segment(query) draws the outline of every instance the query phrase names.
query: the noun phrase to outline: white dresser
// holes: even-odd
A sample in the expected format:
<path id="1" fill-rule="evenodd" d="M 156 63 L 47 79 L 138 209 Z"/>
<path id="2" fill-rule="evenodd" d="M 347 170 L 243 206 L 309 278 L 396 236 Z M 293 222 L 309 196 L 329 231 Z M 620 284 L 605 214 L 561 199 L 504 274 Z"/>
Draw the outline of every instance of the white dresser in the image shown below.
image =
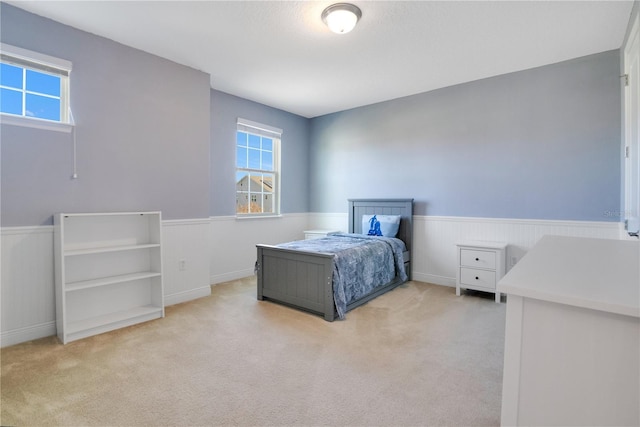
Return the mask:
<path id="1" fill-rule="evenodd" d="M 498 290 L 507 294 L 507 302 L 501 424 L 510 426 L 589 425 L 640 425 L 640 243 L 636 241 L 544 236 L 498 284 Z"/>
<path id="2" fill-rule="evenodd" d="M 498 282 L 505 274 L 507 243 L 491 241 L 464 241 L 457 243 L 457 256 L 458 262 L 456 286 L 456 295 L 460 297 L 461 289 L 469 289 L 495 293 L 495 301 L 499 303 L 501 294 L 495 289 Z"/>

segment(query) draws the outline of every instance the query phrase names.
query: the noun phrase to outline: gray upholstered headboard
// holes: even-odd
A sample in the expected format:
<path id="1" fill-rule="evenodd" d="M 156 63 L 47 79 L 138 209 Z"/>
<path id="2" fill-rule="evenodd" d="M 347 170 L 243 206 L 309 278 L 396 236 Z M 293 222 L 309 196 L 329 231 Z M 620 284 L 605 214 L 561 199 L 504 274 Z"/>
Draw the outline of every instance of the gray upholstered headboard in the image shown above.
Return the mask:
<path id="1" fill-rule="evenodd" d="M 411 252 L 413 231 L 412 223 L 413 207 L 413 199 L 349 199 L 349 232 L 358 234 L 362 233 L 362 216 L 375 214 L 380 215 L 401 215 L 401 219 L 400 226 L 397 237 L 405 242 L 407 250 Z"/>

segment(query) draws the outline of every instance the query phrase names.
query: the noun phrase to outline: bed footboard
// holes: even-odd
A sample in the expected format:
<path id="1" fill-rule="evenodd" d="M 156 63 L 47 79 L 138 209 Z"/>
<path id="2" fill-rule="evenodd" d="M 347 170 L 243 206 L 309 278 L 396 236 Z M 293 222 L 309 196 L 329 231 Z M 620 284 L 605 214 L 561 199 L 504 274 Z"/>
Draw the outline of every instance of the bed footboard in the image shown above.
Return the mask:
<path id="1" fill-rule="evenodd" d="M 285 249 L 267 245 L 257 245 L 257 261 L 256 265 L 257 283 L 257 300 L 267 299 L 324 316 L 325 321 L 333 321 L 337 316 L 333 296 L 332 282 L 333 254 L 313 253 Z"/>
<path id="2" fill-rule="evenodd" d="M 256 272 L 257 276 L 257 300 L 265 299 L 274 301 L 323 316 L 326 321 L 333 321 L 337 316 L 333 294 L 333 254 L 301 251 L 259 244 L 257 250 Z M 362 234 L 362 215 L 401 215 L 401 221 L 397 237 L 405 243 L 406 250 L 403 254 L 405 270 L 410 281 L 411 278 L 411 258 L 413 226 L 413 199 L 349 199 L 349 233 Z M 346 308 L 348 311 L 400 285 L 405 282 L 397 275 L 391 282 L 377 288 L 359 300 L 349 303 Z"/>

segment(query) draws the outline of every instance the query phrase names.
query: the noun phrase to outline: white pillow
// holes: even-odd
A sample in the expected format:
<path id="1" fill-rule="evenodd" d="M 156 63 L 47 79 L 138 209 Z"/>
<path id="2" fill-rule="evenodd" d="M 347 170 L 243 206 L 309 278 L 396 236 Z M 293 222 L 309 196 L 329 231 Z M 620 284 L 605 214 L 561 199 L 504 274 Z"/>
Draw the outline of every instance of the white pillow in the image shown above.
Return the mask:
<path id="1" fill-rule="evenodd" d="M 362 220 L 362 234 L 369 235 L 379 235 L 387 237 L 396 237 L 397 233 L 398 233 L 401 216 L 399 215 L 363 215 Z"/>

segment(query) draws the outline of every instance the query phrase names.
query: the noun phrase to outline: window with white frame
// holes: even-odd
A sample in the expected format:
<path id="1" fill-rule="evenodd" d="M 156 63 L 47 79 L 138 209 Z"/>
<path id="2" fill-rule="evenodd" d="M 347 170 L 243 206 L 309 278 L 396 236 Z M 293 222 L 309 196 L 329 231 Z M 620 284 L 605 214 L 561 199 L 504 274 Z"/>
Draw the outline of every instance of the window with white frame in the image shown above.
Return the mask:
<path id="1" fill-rule="evenodd" d="M 280 211 L 279 204 L 279 175 L 280 145 L 282 130 L 277 128 L 243 119 L 238 118 L 236 137 L 236 215 L 244 216 L 278 215 Z"/>
<path id="2" fill-rule="evenodd" d="M 5 44 L 0 44 L 0 111 L 3 123 L 46 128 L 48 124 L 52 124 L 54 128 L 56 124 L 71 124 L 71 119 L 69 101 L 69 78 L 72 62 Z"/>

